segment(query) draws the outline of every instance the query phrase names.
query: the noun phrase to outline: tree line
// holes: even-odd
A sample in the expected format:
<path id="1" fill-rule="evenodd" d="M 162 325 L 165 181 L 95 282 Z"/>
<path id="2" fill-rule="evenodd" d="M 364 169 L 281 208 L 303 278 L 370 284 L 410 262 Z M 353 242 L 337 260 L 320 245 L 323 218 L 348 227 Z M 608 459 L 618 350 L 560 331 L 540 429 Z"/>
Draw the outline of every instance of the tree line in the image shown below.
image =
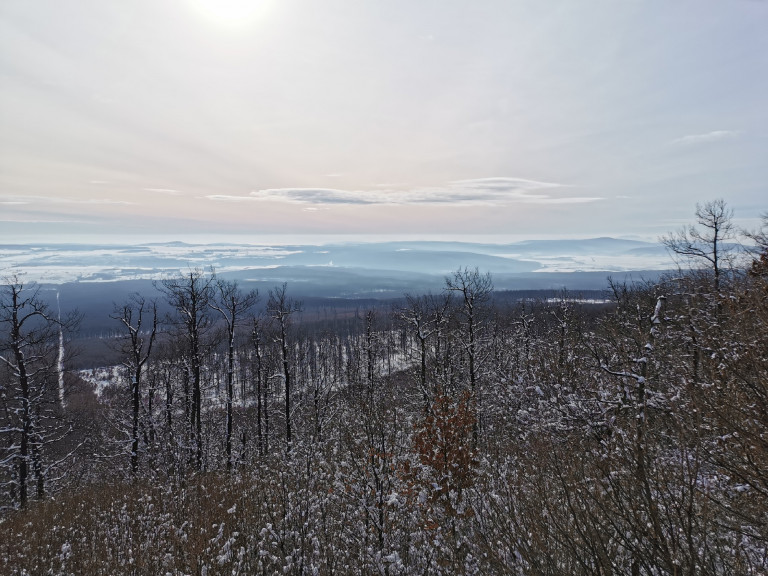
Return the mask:
<path id="1" fill-rule="evenodd" d="M 469 267 L 450 273 L 440 294 L 408 295 L 390 310 L 363 310 L 342 329 L 318 330 L 301 320 L 302 308 L 283 283 L 262 296 L 208 271 L 192 270 L 156 285 L 175 313 L 160 319 L 156 302 L 138 294 L 116 306 L 112 316 L 124 335 L 113 342 L 124 360 L 90 404 L 74 393 L 84 385 L 71 373 L 61 382 L 61 338 L 78 320 L 53 314 L 34 289 L 17 278 L 5 285 L 1 311 L 0 504 L 0 565 L 9 573 L 374 574 L 765 574 L 768 568 L 768 225 L 751 235 L 752 251 L 738 249 L 731 211 L 722 200 L 697 206 L 697 223 L 662 238 L 681 268 L 655 282 L 608 282 L 609 306 L 591 306 L 563 291 L 557 299 L 496 303 L 491 276 Z"/>

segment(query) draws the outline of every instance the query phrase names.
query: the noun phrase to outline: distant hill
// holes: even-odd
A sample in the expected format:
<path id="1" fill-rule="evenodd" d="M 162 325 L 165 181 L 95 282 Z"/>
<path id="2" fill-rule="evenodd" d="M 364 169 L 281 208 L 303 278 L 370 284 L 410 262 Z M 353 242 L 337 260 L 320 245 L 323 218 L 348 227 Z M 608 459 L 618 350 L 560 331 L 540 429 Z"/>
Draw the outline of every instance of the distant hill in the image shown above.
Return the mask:
<path id="1" fill-rule="evenodd" d="M 181 242 L 139 244 L 135 245 L 44 244 L 0 245 L 0 268 L 9 271 L 16 269 L 24 272 L 29 279 L 56 284 L 67 282 L 96 282 L 161 278 L 191 268 L 214 268 L 220 273 L 261 281 L 292 281 L 327 283 L 343 278 L 358 282 L 360 275 L 383 283 L 385 278 L 398 278 L 397 283 L 418 283 L 422 275 L 440 277 L 460 267 L 477 267 L 498 277 L 531 281 L 538 285 L 552 280 L 536 279 L 530 274 L 614 272 L 669 269 L 672 263 L 661 244 L 603 237 L 588 239 L 554 240 L 535 240 L 502 244 L 462 242 L 404 241 L 315 245 L 188 244 Z"/>
<path id="2" fill-rule="evenodd" d="M 263 295 L 276 285 L 287 282 L 291 296 L 324 307 L 331 301 L 343 306 L 346 301 L 399 299 L 403 294 L 436 293 L 443 289 L 445 276 L 459 268 L 468 267 L 491 273 L 496 290 L 552 290 L 591 291 L 605 289 L 608 275 L 618 279 L 653 279 L 672 264 L 663 247 L 654 243 L 603 237 L 587 239 L 557 240 L 536 240 L 500 244 L 467 242 L 403 241 L 309 245 L 191 244 L 180 242 L 128 245 L 90 244 L 34 245 L 0 245 L 0 267 L 5 273 L 22 272 L 26 279 L 39 281 L 52 297 L 58 291 L 63 310 L 78 308 L 86 313 L 82 326 L 84 334 L 95 335 L 114 329 L 109 317 L 115 303 L 123 302 L 134 291 L 163 302 L 152 282 L 194 268 L 214 268 L 220 276 L 238 280 L 245 289 L 257 288 Z"/>

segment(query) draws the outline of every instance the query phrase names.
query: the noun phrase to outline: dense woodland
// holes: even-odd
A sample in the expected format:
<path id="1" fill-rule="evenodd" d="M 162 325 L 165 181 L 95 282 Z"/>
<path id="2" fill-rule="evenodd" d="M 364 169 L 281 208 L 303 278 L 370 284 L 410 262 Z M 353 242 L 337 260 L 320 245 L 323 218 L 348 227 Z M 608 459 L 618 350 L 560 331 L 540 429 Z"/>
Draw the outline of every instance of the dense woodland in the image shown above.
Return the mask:
<path id="1" fill-rule="evenodd" d="M 263 294 L 247 291 L 207 270 L 192 270 L 156 285 L 174 314 L 159 315 L 154 300 L 138 294 L 114 307 L 115 346 L 123 359 L 97 397 L 81 373 L 67 370 L 67 340 L 76 330 L 78 316 L 60 317 L 20 275 L 6 281 L 0 305 L 0 574 L 42 574 L 468 574 L 633 575 L 768 574 L 768 224 L 750 237 L 755 250 L 740 249 L 730 210 L 721 200 L 696 207 L 697 223 L 662 238 L 681 268 L 657 282 L 607 283 L 607 304 L 590 303 L 564 291 L 556 299 L 498 302 L 490 275 L 469 267 L 450 273 L 440 294 L 410 295 L 389 309 L 371 309 L 331 322 L 308 322 L 285 284 Z"/>

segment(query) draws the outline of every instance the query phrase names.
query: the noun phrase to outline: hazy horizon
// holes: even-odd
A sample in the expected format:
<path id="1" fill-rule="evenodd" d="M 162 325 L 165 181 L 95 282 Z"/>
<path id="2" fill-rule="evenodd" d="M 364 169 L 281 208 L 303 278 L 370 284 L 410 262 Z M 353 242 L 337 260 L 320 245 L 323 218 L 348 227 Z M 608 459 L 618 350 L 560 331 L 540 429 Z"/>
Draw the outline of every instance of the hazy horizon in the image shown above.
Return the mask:
<path id="1" fill-rule="evenodd" d="M 358 234 L 354 233 L 338 234 L 331 233 L 319 234 L 165 234 L 158 233 L 121 235 L 117 234 L 111 235 L 89 234 L 59 234 L 55 236 L 21 235 L 10 235 L 0 234 L 0 245 L 53 245 L 66 244 L 95 245 L 101 244 L 124 245 L 136 245 L 177 242 L 202 245 L 235 244 L 261 246 L 308 245 L 320 245 L 351 243 L 358 244 L 398 242 L 459 242 L 473 244 L 511 244 L 528 241 L 609 238 L 657 243 L 657 237 L 634 234 L 468 234 L 459 235 L 439 234 Z"/>

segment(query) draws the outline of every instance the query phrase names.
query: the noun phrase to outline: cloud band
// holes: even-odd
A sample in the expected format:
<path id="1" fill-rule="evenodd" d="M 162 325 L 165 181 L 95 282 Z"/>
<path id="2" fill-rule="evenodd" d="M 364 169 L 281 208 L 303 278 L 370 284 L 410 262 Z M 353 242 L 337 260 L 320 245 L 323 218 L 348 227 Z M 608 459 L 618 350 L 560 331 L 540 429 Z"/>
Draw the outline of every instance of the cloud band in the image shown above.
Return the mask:
<path id="1" fill-rule="evenodd" d="M 540 204 L 560 204 L 593 202 L 602 199 L 598 197 L 571 196 L 566 193 L 567 186 L 562 184 L 507 177 L 484 178 L 453 181 L 442 187 L 427 187 L 404 190 L 400 189 L 347 190 L 330 188 L 272 188 L 252 191 L 249 196 L 213 195 L 205 196 L 210 200 L 226 202 L 276 202 L 305 205 L 430 205 L 457 206 L 495 206 L 519 203 Z"/>

